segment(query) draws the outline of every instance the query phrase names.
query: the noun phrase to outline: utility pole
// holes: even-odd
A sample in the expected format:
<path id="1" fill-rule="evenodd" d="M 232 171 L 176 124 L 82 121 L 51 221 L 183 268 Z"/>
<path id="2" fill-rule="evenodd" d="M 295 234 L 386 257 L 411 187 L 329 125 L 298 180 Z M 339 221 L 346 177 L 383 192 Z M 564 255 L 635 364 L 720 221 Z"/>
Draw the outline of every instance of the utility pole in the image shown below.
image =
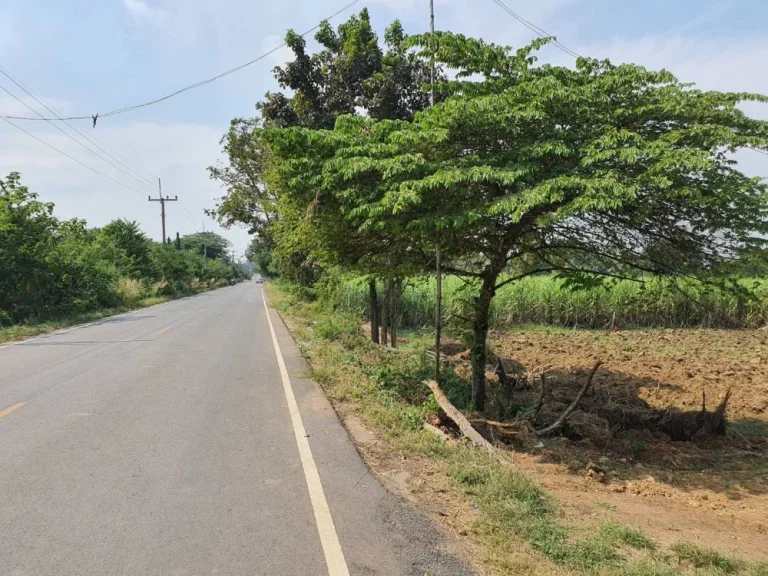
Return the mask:
<path id="1" fill-rule="evenodd" d="M 437 237 L 435 257 L 436 273 L 436 294 L 435 317 L 435 381 L 439 382 L 441 363 L 441 325 L 442 321 L 441 306 L 442 289 L 441 284 L 441 258 L 438 232 Z M 435 102 L 434 84 L 435 80 L 434 45 L 435 20 L 434 15 L 434 0 L 430 0 L 430 31 L 433 36 L 430 41 L 433 49 L 431 68 L 430 101 L 430 106 L 434 106 Z"/>
<path id="2" fill-rule="evenodd" d="M 433 58 L 431 64 L 431 75 L 430 106 L 434 106 L 434 98 L 435 66 L 434 59 L 434 52 L 433 53 Z M 432 35 L 434 35 L 435 29 L 434 4 L 434 0 L 430 0 L 430 31 Z M 435 41 L 432 37 L 431 42 Z M 432 49 L 434 50 L 434 44 Z"/>
<path id="3" fill-rule="evenodd" d="M 203 234 L 203 238 L 204 260 L 204 269 L 207 269 L 207 251 L 206 238 L 207 238 L 205 230 L 205 223 L 206 222 L 202 221 Z"/>
<path id="4" fill-rule="evenodd" d="M 162 229 L 163 248 L 167 250 L 166 223 L 165 203 L 167 202 L 178 201 L 178 196 L 175 196 L 173 199 L 166 195 L 166 197 L 163 197 L 162 192 L 162 187 L 160 178 L 158 178 L 159 194 L 159 199 L 153 199 L 150 195 L 147 199 L 151 202 L 161 202 L 161 207 Z"/>

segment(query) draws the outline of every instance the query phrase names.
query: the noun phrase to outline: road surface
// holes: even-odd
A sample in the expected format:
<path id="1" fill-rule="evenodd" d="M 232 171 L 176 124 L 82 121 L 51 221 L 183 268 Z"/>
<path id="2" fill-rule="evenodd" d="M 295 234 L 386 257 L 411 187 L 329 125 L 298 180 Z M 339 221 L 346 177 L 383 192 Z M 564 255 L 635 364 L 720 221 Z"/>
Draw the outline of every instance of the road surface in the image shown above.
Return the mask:
<path id="1" fill-rule="evenodd" d="M 303 378 L 305 366 L 276 312 L 267 313 L 259 285 L 248 282 L 0 348 L 0 574 L 27 575 L 330 575 L 464 575 L 469 571 L 444 550 L 445 540 L 425 517 L 385 491 L 370 474 L 317 384 Z"/>

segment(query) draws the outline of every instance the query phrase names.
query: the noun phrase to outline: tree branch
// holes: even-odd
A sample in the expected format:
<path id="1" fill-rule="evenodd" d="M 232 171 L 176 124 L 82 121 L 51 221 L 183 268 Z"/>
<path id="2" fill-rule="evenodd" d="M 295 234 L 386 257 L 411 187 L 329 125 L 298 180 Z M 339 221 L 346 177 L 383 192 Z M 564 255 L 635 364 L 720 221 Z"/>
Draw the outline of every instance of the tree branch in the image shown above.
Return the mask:
<path id="1" fill-rule="evenodd" d="M 592 383 L 593 378 L 598 369 L 602 365 L 602 361 L 597 361 L 594 365 L 585 384 L 580 390 L 576 397 L 559 418 L 551 425 L 535 432 L 539 435 L 545 435 L 559 428 L 576 408 Z"/>

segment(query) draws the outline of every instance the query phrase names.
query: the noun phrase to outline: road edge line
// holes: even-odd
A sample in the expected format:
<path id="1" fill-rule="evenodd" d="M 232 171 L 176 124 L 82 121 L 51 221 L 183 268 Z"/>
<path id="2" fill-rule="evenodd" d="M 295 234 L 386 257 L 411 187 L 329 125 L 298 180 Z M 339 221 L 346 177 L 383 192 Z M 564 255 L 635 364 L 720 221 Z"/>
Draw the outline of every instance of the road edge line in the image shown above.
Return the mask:
<path id="1" fill-rule="evenodd" d="M 314 514 L 317 528 L 325 558 L 329 576 L 349 576 L 349 572 L 322 485 L 317 467 L 315 463 L 284 360 L 273 324 L 265 293 L 262 285 L 261 294 L 276 356 L 294 431 L 301 462 Z"/>

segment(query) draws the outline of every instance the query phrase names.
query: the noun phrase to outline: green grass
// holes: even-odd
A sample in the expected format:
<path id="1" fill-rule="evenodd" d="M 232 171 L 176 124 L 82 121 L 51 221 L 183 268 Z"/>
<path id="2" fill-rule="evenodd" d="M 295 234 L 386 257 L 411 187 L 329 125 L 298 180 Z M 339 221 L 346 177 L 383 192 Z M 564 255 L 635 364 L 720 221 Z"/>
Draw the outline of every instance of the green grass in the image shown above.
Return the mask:
<path id="1" fill-rule="evenodd" d="M 656 550 L 657 544 L 651 540 L 639 529 L 618 523 L 611 522 L 605 524 L 601 527 L 601 531 L 604 536 L 621 545 L 625 545 L 636 550 Z"/>
<path id="2" fill-rule="evenodd" d="M 302 352 L 311 361 L 313 378 L 318 381 L 335 404 L 353 405 L 364 423 L 375 431 L 381 446 L 404 458 L 428 458 L 450 484 L 453 495 L 466 501 L 480 515 L 467 534 L 478 553 L 479 562 L 497 574 L 599 574 L 603 576 L 645 576 L 681 574 L 731 574 L 735 572 L 765 576 L 753 566 L 710 552 L 708 556 L 691 545 L 681 545 L 672 553 L 661 549 L 639 529 L 613 522 L 575 527 L 564 525 L 560 519 L 557 502 L 533 480 L 510 465 L 462 443 L 449 445 L 422 429 L 423 416 L 436 412 L 437 405 L 422 380 L 429 377 L 432 362 L 416 351 L 427 347 L 429 336 L 411 335 L 410 342 L 396 354 L 369 342 L 359 329 L 360 319 L 318 302 L 305 302 L 287 284 L 267 284 L 269 299 L 287 320 Z M 440 383 L 461 404 L 461 395 L 453 375 L 448 372 Z"/>
<path id="3" fill-rule="evenodd" d="M 745 562 L 722 554 L 714 550 L 702 547 L 691 543 L 681 542 L 671 546 L 671 550 L 675 553 L 680 562 L 689 564 L 696 568 L 713 569 L 723 574 L 736 574 L 745 568 Z"/>
<path id="4" fill-rule="evenodd" d="M 528 278 L 501 288 L 492 302 L 491 325 L 495 329 L 524 324 L 536 324 L 567 327 L 595 328 L 668 327 L 758 328 L 768 325 L 768 279 L 745 279 L 740 282 L 755 293 L 757 299 L 749 299 L 689 282 L 681 283 L 682 293 L 666 280 L 650 279 L 644 283 L 620 281 L 607 286 L 578 291 L 563 288 L 562 281 L 550 276 Z M 418 327 L 431 325 L 434 317 L 434 279 L 410 281 L 402 298 L 403 327 Z M 333 299 L 339 310 L 358 316 L 367 313 L 367 284 L 353 276 L 341 279 L 333 293 Z M 462 280 L 447 276 L 443 281 L 444 307 L 448 317 L 467 316 L 466 306 L 471 294 Z"/>

